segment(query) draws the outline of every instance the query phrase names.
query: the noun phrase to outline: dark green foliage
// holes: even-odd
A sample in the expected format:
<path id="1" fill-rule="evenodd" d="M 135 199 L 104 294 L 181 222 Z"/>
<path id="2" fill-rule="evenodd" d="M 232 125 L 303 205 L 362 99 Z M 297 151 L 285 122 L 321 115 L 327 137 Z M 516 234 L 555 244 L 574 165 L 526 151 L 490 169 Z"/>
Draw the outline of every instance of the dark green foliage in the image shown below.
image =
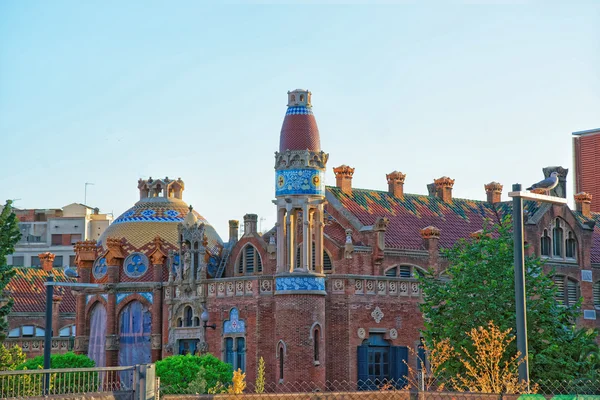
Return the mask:
<path id="1" fill-rule="evenodd" d="M 156 373 L 161 379 L 161 387 L 166 388 L 167 391 L 184 393 L 188 387 L 192 386 L 197 387 L 203 387 L 206 392 L 216 386 L 218 381 L 223 384 L 231 383 L 233 374 L 231 365 L 223 362 L 211 354 L 201 356 L 187 355 L 183 355 L 171 356 L 156 362 Z"/>
<path id="2" fill-rule="evenodd" d="M 442 250 L 450 265 L 446 272 L 452 278 L 448 281 L 442 281 L 429 273 L 421 279 L 424 301 L 421 308 L 427 320 L 424 334 L 428 344 L 447 338 L 456 349 L 463 347 L 470 349 L 471 344 L 465 332 L 493 321 L 502 331 L 511 328 L 514 335 L 516 329 L 512 225 L 509 217 L 505 218 L 500 225 L 488 224 L 478 238 L 470 240 L 461 240 L 453 248 Z M 559 306 L 555 300 L 556 288 L 548 275 L 542 273 L 542 261 L 537 258 L 526 258 L 527 315 L 530 373 L 532 379 L 557 379 L 566 380 L 587 375 L 594 369 L 591 363 L 592 357 L 581 356 L 580 351 L 584 343 L 590 353 L 599 347 L 593 342 L 597 331 L 590 331 L 587 335 L 573 328 L 575 319 L 579 313 L 578 305 L 571 308 Z M 460 363 L 449 362 L 447 368 L 450 373 L 460 371 Z M 516 340 L 509 349 L 510 354 L 516 354 Z"/>
<path id="3" fill-rule="evenodd" d="M 3 297 L 3 291 L 8 284 L 15 273 L 12 267 L 6 265 L 6 256 L 13 253 L 15 244 L 20 240 L 21 236 L 18 225 L 18 221 L 12 209 L 12 200 L 7 200 L 5 205 L 0 212 L 0 298 Z M 13 302 L 12 298 L 6 305 L 0 308 L 0 343 L 5 339 L 8 327 L 8 323 L 6 317 L 10 312 Z"/>
<path id="4" fill-rule="evenodd" d="M 72 352 L 68 352 L 64 354 L 51 354 L 51 369 L 76 368 L 91 368 L 95 366 L 95 362 L 85 355 L 78 355 Z M 39 369 L 43 368 L 43 356 L 39 356 L 27 360 L 16 368 L 18 370 L 28 369 L 29 370 Z"/>

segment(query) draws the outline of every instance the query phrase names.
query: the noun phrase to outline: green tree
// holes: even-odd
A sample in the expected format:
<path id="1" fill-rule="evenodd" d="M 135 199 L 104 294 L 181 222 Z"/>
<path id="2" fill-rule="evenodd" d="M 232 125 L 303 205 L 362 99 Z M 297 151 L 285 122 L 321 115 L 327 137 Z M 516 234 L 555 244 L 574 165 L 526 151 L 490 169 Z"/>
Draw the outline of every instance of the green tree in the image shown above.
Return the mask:
<path id="1" fill-rule="evenodd" d="M 420 307 L 426 319 L 424 336 L 429 346 L 446 338 L 454 348 L 472 349 L 467 332 L 480 326 L 486 326 L 491 320 L 503 331 L 509 329 L 516 333 L 513 244 L 511 219 L 507 217 L 500 224 L 494 225 L 488 222 L 479 236 L 468 240 L 462 239 L 451 248 L 441 250 L 450 263 L 446 272 L 450 280 L 440 279 L 430 271 L 420 278 L 423 292 L 423 302 Z M 526 275 L 528 340 L 530 372 L 532 379 L 572 379 L 579 376 L 586 367 L 581 365 L 577 348 L 583 341 L 591 346 L 589 338 L 595 338 L 596 332 L 591 332 L 583 339 L 580 332 L 573 329 L 575 319 L 579 313 L 579 307 L 561 307 L 555 300 L 556 288 L 549 276 L 542 272 L 542 262 L 539 258 L 529 257 L 525 261 Z M 462 372 L 460 362 L 450 359 L 445 368 L 451 373 Z M 512 342 L 506 357 L 516 354 L 516 343 Z"/>
<path id="2" fill-rule="evenodd" d="M 15 273 L 12 267 L 8 266 L 6 260 L 6 256 L 13 253 L 15 244 L 20 240 L 21 236 L 18 225 L 18 221 L 12 209 L 12 200 L 7 200 L 5 205 L 0 211 L 0 298 L 4 298 L 3 292 Z M 8 326 L 7 317 L 12 307 L 13 301 L 11 298 L 7 304 L 0 308 L 0 343 L 5 339 Z"/>
<path id="3" fill-rule="evenodd" d="M 199 387 L 203 387 L 205 392 L 220 384 L 228 384 L 232 382 L 233 373 L 231 365 L 223 362 L 211 354 L 207 354 L 200 356 L 189 355 L 181 355 L 171 356 L 156 362 L 156 373 L 160 378 L 164 393 L 186 393 L 191 385 L 196 392 Z"/>
<path id="4" fill-rule="evenodd" d="M 14 370 L 21 364 L 26 360 L 26 355 L 19 346 L 15 345 L 10 348 L 5 348 L 4 344 L 0 344 L 0 371 L 7 371 Z"/>

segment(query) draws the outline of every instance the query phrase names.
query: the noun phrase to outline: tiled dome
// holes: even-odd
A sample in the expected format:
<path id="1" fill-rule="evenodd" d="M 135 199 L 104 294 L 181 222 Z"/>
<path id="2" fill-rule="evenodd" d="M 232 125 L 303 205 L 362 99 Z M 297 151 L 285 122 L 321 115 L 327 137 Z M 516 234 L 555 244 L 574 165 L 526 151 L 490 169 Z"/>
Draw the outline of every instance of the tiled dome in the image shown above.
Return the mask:
<path id="1" fill-rule="evenodd" d="M 158 197 L 142 198 L 131 208 L 118 217 L 106 230 L 99 239 L 99 244 L 106 248 L 105 244 L 106 238 L 124 238 L 133 246 L 139 249 L 153 242 L 154 237 L 159 236 L 166 242 L 174 247 L 178 247 L 178 224 L 184 222 L 190 207 L 182 200 L 176 198 Z M 215 229 L 209 224 L 207 220 L 194 210 L 192 210 L 197 220 L 205 225 L 205 232 L 208 242 L 207 249 L 210 254 L 218 256 L 223 243 Z"/>
<path id="2" fill-rule="evenodd" d="M 311 102 L 311 93 L 306 90 L 298 89 L 288 93 L 288 108 L 283 123 L 280 135 L 280 144 L 279 151 L 283 152 L 287 150 L 307 150 L 315 152 L 320 152 L 320 138 L 316 120 L 313 114 Z"/>

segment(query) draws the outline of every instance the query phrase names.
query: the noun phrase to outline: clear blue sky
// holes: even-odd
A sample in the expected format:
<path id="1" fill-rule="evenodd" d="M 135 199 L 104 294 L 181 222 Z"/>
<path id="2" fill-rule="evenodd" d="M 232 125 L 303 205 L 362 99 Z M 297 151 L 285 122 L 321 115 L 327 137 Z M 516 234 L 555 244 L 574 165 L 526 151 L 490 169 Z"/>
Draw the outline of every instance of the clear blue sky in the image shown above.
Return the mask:
<path id="1" fill-rule="evenodd" d="M 246 212 L 264 217 L 263 230 L 274 223 L 274 158 L 285 108 L 287 90 L 303 87 L 311 90 L 323 148 L 330 154 L 326 183 L 335 184 L 332 168 L 343 163 L 356 167 L 353 186 L 386 190 L 385 174 L 397 169 L 407 174 L 405 191 L 426 194 L 426 185 L 444 174 L 456 179 L 454 195 L 484 200 L 484 183 L 495 180 L 505 184 L 504 198 L 512 182 L 530 183 L 542 179 L 542 166 L 561 165 L 572 169 L 571 132 L 600 127 L 600 6 L 599 2 L 508 5 L 347 6 L 255 5 L 202 6 L 194 2 L 80 1 L 0 1 L 0 130 L 3 168 L 0 177 L 0 200 L 18 198 L 19 208 L 50 208 L 83 201 L 85 181 L 96 184 L 88 188 L 88 203 L 117 216 L 138 200 L 137 181 L 139 177 L 181 177 L 187 183 L 183 198 L 205 216 L 227 240 L 227 219 L 241 219 Z"/>

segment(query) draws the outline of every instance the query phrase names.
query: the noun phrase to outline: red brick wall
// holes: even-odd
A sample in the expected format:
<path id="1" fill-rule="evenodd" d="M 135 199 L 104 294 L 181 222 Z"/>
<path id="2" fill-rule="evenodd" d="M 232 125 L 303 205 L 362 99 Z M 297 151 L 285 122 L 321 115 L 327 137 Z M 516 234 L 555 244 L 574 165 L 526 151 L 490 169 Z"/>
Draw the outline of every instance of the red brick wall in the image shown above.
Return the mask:
<path id="1" fill-rule="evenodd" d="M 592 194 L 591 211 L 600 212 L 600 181 L 597 176 L 600 176 L 600 131 L 599 133 L 582 136 L 574 137 L 574 159 L 576 174 L 575 179 L 576 185 L 576 192 L 586 192 Z"/>

